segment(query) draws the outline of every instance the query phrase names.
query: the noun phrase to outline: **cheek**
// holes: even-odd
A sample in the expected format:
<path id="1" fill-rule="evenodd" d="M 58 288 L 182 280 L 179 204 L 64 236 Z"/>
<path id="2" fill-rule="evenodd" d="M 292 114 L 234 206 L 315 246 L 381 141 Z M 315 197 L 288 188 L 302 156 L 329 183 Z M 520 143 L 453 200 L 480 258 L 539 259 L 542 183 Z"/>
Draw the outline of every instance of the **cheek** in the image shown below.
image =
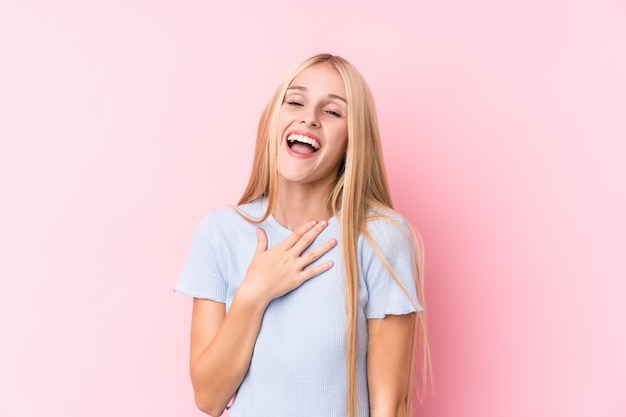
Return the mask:
<path id="1" fill-rule="evenodd" d="M 338 143 L 340 148 L 344 154 L 346 153 L 348 146 L 348 135 L 347 128 L 343 129 L 342 129 L 339 135 L 339 139 Z"/>
<path id="2" fill-rule="evenodd" d="M 280 132 L 281 128 L 282 129 L 287 127 L 291 119 L 289 112 L 284 109 L 282 106 L 278 113 L 276 120 L 277 126 Z"/>
<path id="3" fill-rule="evenodd" d="M 281 111 L 276 120 L 276 126 L 279 132 L 285 127 L 285 118 Z"/>
<path id="4" fill-rule="evenodd" d="M 348 129 L 347 122 L 345 122 L 335 127 L 335 131 L 336 133 L 335 135 L 339 140 L 344 142 L 344 147 L 347 147 L 348 135 Z"/>
<path id="5" fill-rule="evenodd" d="M 346 137 L 345 136 L 342 140 L 341 144 L 339 146 L 338 145 L 336 158 L 337 162 L 341 162 L 346 157 L 348 141 Z"/>

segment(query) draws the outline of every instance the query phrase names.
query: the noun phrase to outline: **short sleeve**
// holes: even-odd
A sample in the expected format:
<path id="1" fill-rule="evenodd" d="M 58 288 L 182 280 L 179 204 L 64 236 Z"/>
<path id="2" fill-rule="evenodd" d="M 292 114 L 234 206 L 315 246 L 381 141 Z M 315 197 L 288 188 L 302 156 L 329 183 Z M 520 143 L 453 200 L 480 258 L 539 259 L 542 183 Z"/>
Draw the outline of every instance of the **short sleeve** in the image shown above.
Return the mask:
<path id="1" fill-rule="evenodd" d="M 220 255 L 216 249 L 220 247 L 216 240 L 218 236 L 214 220 L 211 213 L 199 223 L 194 232 L 190 249 L 183 267 L 182 273 L 174 290 L 184 295 L 197 298 L 210 299 L 215 301 L 224 303 L 226 301 L 227 289 L 227 284 L 222 273 L 220 265 Z"/>
<path id="2" fill-rule="evenodd" d="M 366 315 L 368 319 L 375 318 L 383 318 L 388 315 L 397 315 L 423 311 L 417 299 L 416 284 L 415 246 L 409 226 L 402 218 L 391 217 L 390 219 L 379 217 L 368 222 L 367 229 L 374 243 L 379 248 L 378 255 L 373 246 L 363 235 L 360 239 L 361 269 L 368 293 L 366 305 Z M 379 255 L 382 255 L 393 272 L 392 275 Z"/>

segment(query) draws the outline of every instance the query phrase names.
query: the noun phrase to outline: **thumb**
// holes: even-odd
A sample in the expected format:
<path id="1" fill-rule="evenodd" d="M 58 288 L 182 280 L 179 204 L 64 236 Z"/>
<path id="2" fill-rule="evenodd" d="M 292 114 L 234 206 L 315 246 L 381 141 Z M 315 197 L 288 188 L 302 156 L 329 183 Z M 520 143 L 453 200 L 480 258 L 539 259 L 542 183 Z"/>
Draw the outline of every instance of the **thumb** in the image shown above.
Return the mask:
<path id="1" fill-rule="evenodd" d="M 268 241 L 267 236 L 264 230 L 260 228 L 256 229 L 257 238 L 257 242 L 256 253 L 262 253 L 266 251 L 267 249 Z"/>

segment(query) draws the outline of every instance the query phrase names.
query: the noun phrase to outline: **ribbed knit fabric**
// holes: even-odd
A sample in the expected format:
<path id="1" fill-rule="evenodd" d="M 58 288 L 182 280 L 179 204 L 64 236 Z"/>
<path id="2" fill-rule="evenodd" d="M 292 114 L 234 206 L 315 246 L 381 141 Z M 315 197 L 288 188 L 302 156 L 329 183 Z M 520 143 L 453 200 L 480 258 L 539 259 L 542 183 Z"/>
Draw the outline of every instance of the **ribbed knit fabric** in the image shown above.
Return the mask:
<path id="1" fill-rule="evenodd" d="M 346 403 L 346 352 L 345 345 L 346 313 L 343 269 L 339 244 L 316 262 L 332 260 L 336 263 L 330 270 L 306 282 L 300 287 L 270 303 L 265 313 L 249 369 L 228 412 L 231 417 L 345 417 Z M 190 251 L 175 290 L 181 294 L 223 302 L 228 310 L 238 287 L 243 279 L 256 248 L 256 227 L 262 227 L 267 234 L 270 248 L 283 240 L 292 232 L 282 226 L 271 216 L 260 225 L 248 223 L 232 208 L 224 208 L 212 212 L 204 218 L 195 231 Z M 369 417 L 366 366 L 367 334 L 367 318 L 382 318 L 389 314 L 406 314 L 421 309 L 415 296 L 411 301 L 391 277 L 366 241 L 361 237 L 358 244 L 360 284 L 357 332 L 358 393 L 361 417 Z M 401 231 L 389 221 L 376 220 L 368 222 L 368 229 L 409 294 L 415 294 L 415 287 L 410 247 Z M 339 239 L 339 224 L 337 218 L 330 218 L 328 226 L 310 247 L 315 247 L 331 238 Z M 249 216 L 260 218 L 266 209 L 266 200 L 260 200 L 238 208 Z M 396 217 L 407 233 L 406 224 Z"/>

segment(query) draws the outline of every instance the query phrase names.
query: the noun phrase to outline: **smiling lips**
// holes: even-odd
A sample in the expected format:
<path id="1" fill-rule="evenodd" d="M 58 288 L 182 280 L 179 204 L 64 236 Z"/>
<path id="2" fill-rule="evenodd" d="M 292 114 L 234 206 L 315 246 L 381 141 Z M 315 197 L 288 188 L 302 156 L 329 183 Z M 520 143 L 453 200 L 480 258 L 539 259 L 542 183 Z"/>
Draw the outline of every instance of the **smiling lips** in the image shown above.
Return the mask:
<path id="1" fill-rule="evenodd" d="M 308 154 L 316 152 L 320 149 L 320 145 L 318 141 L 308 136 L 303 135 L 294 133 L 289 135 L 287 139 L 289 146 L 293 151 L 304 154 Z"/>

